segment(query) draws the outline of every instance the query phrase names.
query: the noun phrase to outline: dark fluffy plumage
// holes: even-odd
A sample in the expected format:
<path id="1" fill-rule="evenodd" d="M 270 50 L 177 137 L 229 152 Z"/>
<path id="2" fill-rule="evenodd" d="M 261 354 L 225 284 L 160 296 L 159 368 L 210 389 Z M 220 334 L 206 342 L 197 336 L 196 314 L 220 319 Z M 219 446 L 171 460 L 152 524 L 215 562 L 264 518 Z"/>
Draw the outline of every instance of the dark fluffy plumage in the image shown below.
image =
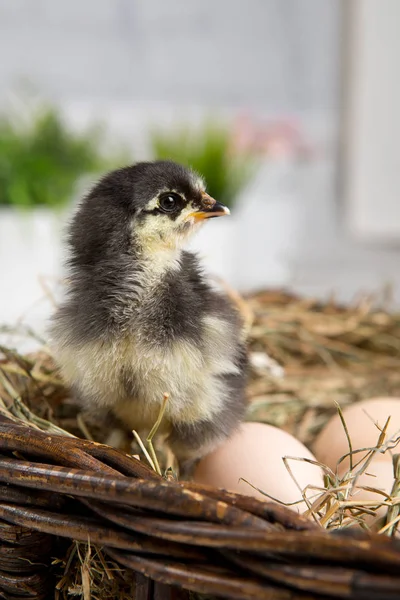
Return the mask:
<path id="1" fill-rule="evenodd" d="M 74 217 L 69 230 L 69 281 L 66 297 L 54 316 L 51 331 L 55 353 L 67 381 L 86 406 L 113 412 L 128 428 L 149 429 L 157 416 L 164 391 L 170 393 L 164 427 L 170 443 L 179 458 L 190 459 L 206 453 L 232 432 L 242 419 L 245 408 L 244 390 L 245 386 L 246 355 L 241 332 L 242 324 L 238 313 L 227 297 L 214 290 L 202 273 L 196 256 L 180 249 L 185 239 L 198 225 L 193 214 L 203 209 L 204 188 L 201 180 L 193 172 L 171 162 L 140 163 L 111 173 L 99 182 L 82 202 Z M 171 214 L 160 209 L 159 196 L 168 192 L 179 195 L 180 206 Z"/>

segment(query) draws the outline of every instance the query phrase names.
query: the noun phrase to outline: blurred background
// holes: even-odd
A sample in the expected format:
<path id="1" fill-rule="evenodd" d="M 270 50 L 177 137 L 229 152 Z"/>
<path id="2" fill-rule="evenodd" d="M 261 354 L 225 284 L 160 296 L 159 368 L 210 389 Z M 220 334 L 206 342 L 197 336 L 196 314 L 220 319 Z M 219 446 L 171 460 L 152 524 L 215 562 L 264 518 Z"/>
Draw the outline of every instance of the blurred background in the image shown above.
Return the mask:
<path id="1" fill-rule="evenodd" d="M 331 294 L 346 302 L 371 292 L 400 305 L 400 155 L 398 150 L 400 91 L 400 3 L 396 0 L 91 0 L 56 2 L 49 0 L 0 0 L 0 283 L 0 321 L 11 327 L 20 321 L 42 332 L 55 300 L 61 275 L 63 229 L 78 198 L 97 177 L 108 169 L 142 159 L 167 157 L 190 164 L 205 175 L 210 193 L 231 206 L 232 217 L 209 223 L 193 242 L 209 270 L 242 292 L 265 288 L 285 288 L 324 299 Z"/>

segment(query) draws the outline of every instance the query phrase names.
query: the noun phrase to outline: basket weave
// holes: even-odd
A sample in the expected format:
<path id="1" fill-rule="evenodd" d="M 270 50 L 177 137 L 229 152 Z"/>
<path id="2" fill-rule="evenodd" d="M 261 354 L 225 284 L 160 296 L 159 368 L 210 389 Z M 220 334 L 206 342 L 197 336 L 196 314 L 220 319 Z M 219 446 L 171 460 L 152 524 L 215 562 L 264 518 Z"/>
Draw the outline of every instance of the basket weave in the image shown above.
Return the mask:
<path id="1" fill-rule="evenodd" d="M 280 600 L 337 598 L 382 600 L 400 598 L 400 542 L 382 535 L 369 535 L 357 530 L 329 533 L 292 511 L 273 503 L 190 483 L 179 483 L 162 479 L 141 462 L 114 449 L 94 442 L 50 434 L 0 415 L 0 599 L 33 598 L 46 600 L 54 597 L 54 582 L 49 564 L 57 552 L 57 541 L 62 537 L 102 546 L 105 554 L 122 566 L 138 573 L 136 600 L 190 597 L 171 586 L 227 598 Z"/>

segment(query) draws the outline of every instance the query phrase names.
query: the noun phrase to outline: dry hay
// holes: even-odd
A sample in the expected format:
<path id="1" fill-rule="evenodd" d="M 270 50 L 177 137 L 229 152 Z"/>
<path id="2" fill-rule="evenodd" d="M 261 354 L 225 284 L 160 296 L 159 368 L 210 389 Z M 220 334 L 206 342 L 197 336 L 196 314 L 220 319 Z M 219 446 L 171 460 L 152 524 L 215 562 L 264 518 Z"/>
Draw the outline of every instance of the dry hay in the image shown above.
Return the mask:
<path id="1" fill-rule="evenodd" d="M 332 301 L 325 304 L 309 299 L 300 299 L 281 292 L 270 292 L 253 295 L 244 301 L 236 298 L 248 323 L 251 371 L 248 389 L 249 406 L 248 419 L 267 422 L 286 430 L 308 445 L 336 410 L 369 397 L 400 395 L 400 315 L 374 307 L 372 300 L 364 299 L 352 307 L 340 307 Z M 104 441 L 103 429 L 97 423 L 88 421 L 65 388 L 47 349 L 24 357 L 9 348 L 0 347 L 0 409 L 41 429 Z M 60 599 L 71 596 L 99 598 L 114 598 L 117 589 L 120 598 L 133 597 L 134 583 L 127 573 L 105 559 L 98 549 L 74 543 L 59 563 L 58 595 Z M 310 516 L 324 528 L 334 529 L 358 525 L 365 527 L 364 517 L 377 510 L 379 505 L 361 505 L 351 498 L 360 474 L 365 472 L 373 456 L 388 447 L 394 448 L 398 440 L 386 441 L 384 432 L 377 432 L 377 444 L 353 470 L 339 479 L 335 473 L 324 467 L 326 490 L 302 491 L 308 503 Z M 383 534 L 394 535 L 399 519 L 400 495 L 400 463 L 395 459 L 396 482 L 391 495 L 382 497 L 382 505 L 387 507 L 386 517 L 381 524 Z"/>
<path id="2" fill-rule="evenodd" d="M 348 405 L 373 396 L 400 396 L 400 313 L 391 313 L 381 309 L 373 308 L 373 299 L 364 299 L 353 307 L 343 307 L 331 302 L 324 304 L 311 299 L 301 299 L 279 292 L 263 292 L 248 298 L 248 306 L 253 314 L 253 323 L 250 333 L 250 349 L 253 354 L 253 366 L 249 388 L 249 415 L 252 420 L 264 421 L 285 429 L 306 444 L 310 444 L 327 421 L 336 411 L 336 404 L 343 409 Z"/>
<path id="3" fill-rule="evenodd" d="M 84 600 L 101 600 L 105 598 L 118 598 L 118 600 L 131 600 L 135 598 L 136 582 L 132 572 L 124 569 L 104 556 L 103 552 L 98 548 L 89 544 L 73 542 L 63 559 L 56 559 L 52 564 L 59 567 L 60 574 L 55 589 L 55 600 L 80 597 Z"/>

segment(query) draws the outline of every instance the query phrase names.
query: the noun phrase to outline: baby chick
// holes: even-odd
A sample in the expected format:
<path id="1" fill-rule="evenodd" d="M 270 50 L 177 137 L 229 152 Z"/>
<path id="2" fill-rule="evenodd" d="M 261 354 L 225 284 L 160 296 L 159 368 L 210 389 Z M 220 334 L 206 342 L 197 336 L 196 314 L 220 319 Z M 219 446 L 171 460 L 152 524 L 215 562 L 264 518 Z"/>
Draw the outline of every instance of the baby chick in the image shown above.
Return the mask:
<path id="1" fill-rule="evenodd" d="M 242 420 L 245 410 L 246 356 L 240 315 L 228 297 L 214 289 L 202 273 L 197 256 L 182 249 L 186 241 L 207 219 L 229 214 L 229 210 L 206 193 L 203 180 L 192 171 L 170 161 L 142 162 L 114 171 L 105 176 L 80 203 L 69 228 L 68 285 L 65 298 L 53 317 L 51 327 L 52 346 L 64 378 L 84 406 L 97 412 L 115 415 L 126 429 L 148 432 L 157 419 L 165 392 L 169 394 L 162 429 L 172 450 L 180 461 L 191 461 L 208 453 L 232 433 Z"/>

